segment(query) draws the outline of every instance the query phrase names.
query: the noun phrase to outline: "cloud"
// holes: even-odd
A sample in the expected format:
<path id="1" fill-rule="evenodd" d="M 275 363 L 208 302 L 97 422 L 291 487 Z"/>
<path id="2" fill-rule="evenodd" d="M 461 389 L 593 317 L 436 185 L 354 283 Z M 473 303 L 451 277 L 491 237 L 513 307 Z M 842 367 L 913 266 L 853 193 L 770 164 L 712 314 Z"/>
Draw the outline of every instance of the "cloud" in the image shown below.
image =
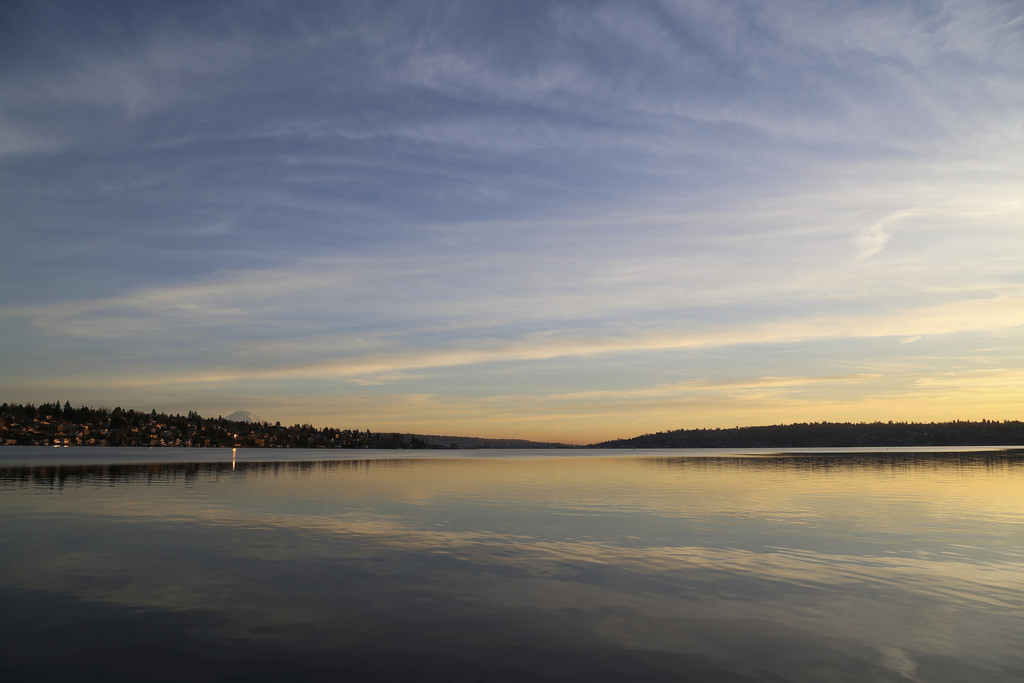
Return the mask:
<path id="1" fill-rule="evenodd" d="M 637 400 L 658 399 L 724 392 L 736 392 L 785 389 L 822 385 L 861 383 L 869 382 L 883 378 L 879 373 L 860 373 L 848 375 L 835 375 L 811 377 L 763 377 L 723 380 L 704 379 L 668 384 L 660 384 L 638 388 L 607 389 L 558 393 L 542 397 L 545 402 L 578 402 L 583 401 L 606 402 L 610 400 Z M 531 400 L 537 400 L 534 396 Z"/>
<path id="2" fill-rule="evenodd" d="M 890 236 L 886 229 L 887 219 L 883 219 L 871 225 L 861 229 L 856 236 L 855 241 L 860 257 L 865 258 L 872 256 L 880 252 L 886 245 L 889 242 Z"/>
<path id="3" fill-rule="evenodd" d="M 902 210 L 889 215 L 870 225 L 860 229 L 854 239 L 860 258 L 868 258 L 877 254 L 885 248 L 891 239 L 890 227 L 904 217 L 916 215 L 917 211 L 909 210 Z"/>
<path id="4" fill-rule="evenodd" d="M 71 145 L 111 143 L 109 136 L 116 131 L 124 136 L 126 123 L 164 111 L 183 102 L 200 100 L 211 95 L 210 83 L 240 70 L 247 62 L 252 52 L 243 41 L 184 35 L 170 27 L 150 26 L 143 35 L 110 42 L 78 43 L 78 35 L 58 54 L 70 56 L 67 60 L 50 58 L 34 60 L 29 68 L 0 75 L 5 86 L 0 89 L 0 154 L 52 153 Z M 6 131 L 14 131 L 18 136 L 9 136 Z"/>
<path id="5" fill-rule="evenodd" d="M 631 330 L 627 327 L 586 328 L 578 323 L 548 331 L 530 331 L 491 337 L 477 331 L 464 338 L 432 337 L 428 331 L 405 328 L 401 333 L 322 337 L 315 350 L 303 337 L 282 338 L 268 344 L 221 335 L 222 350 L 215 354 L 207 352 L 206 359 L 167 373 L 142 370 L 134 364 L 123 377 L 112 367 L 104 382 L 112 385 L 135 386 L 224 382 L 263 379 L 301 379 L 330 378 L 384 384 L 388 378 L 403 380 L 412 372 L 513 363 L 528 363 L 569 358 L 620 358 L 685 350 L 702 350 L 874 338 L 947 335 L 1008 330 L 1024 326 L 1024 295 L 994 299 L 974 300 L 911 309 L 837 316 L 827 314 L 753 322 L 738 321 L 692 327 L 667 324 L 651 329 Z M 167 324 L 150 337 L 156 343 L 174 345 L 175 339 L 157 340 L 172 328 Z M 764 377 L 759 382 L 762 387 L 770 380 Z"/>
<path id="6" fill-rule="evenodd" d="M 828 316 L 782 320 L 763 323 L 728 325 L 702 332 L 685 329 L 664 329 L 644 334 L 622 334 L 604 337 L 587 333 L 575 334 L 569 331 L 558 334 L 529 335 L 516 339 L 485 342 L 478 341 L 458 348 L 439 350 L 419 350 L 383 355 L 369 355 L 350 360 L 332 361 L 278 371 L 285 373 L 344 376 L 357 376 L 432 368 L 507 362 L 531 361 L 565 357 L 613 355 L 686 349 L 701 349 L 772 344 L 789 344 L 814 340 L 895 337 L 922 334 L 932 335 L 1007 329 L 1024 326 L 1024 298 L 963 302 L 907 311 L 836 318 Z"/>

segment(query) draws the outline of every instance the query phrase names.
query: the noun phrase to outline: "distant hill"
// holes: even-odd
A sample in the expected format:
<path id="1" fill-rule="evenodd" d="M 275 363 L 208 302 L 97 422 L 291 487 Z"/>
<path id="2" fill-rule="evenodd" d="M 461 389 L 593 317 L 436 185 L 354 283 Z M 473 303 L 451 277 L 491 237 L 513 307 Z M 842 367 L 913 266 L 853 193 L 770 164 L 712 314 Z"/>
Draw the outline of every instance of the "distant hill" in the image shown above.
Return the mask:
<path id="1" fill-rule="evenodd" d="M 575 447 L 566 444 L 550 442 L 537 442 L 519 439 L 499 439 L 457 436 L 417 435 L 409 434 L 405 436 L 419 440 L 431 447 L 454 448 L 468 448 L 472 449 L 479 448 L 526 449 L 549 448 L 571 448 Z"/>
<path id="2" fill-rule="evenodd" d="M 549 448 L 568 448 L 566 444 L 546 442 L 537 442 L 519 439 L 504 439 L 458 436 L 426 435 L 406 433 L 397 435 L 404 447 L 420 447 L 425 446 L 433 448 L 466 448 L 470 449 L 491 448 L 522 449 Z M 264 421 L 261 417 L 247 410 L 238 410 L 224 417 L 225 420 L 244 423 L 259 424 Z"/>
<path id="3" fill-rule="evenodd" d="M 840 423 L 825 422 L 712 429 L 682 429 L 602 442 L 589 446 L 595 448 L 772 448 L 795 447 L 863 447 L 1024 445 L 1024 422 L 1014 421 L 1002 422 L 983 420 L 978 422 L 962 421 L 922 423 L 906 422 Z"/>

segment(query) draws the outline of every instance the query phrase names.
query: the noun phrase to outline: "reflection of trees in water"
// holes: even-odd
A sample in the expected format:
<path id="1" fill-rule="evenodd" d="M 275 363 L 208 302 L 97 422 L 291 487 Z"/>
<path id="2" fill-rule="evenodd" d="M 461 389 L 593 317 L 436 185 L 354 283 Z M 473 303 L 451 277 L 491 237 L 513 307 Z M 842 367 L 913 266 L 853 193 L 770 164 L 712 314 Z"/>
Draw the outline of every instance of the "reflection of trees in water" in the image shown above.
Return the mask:
<path id="1" fill-rule="evenodd" d="M 866 452 L 779 454 L 719 457 L 713 456 L 636 456 L 637 460 L 650 467 L 701 471 L 734 470 L 759 471 L 838 471 L 861 470 L 879 471 L 934 470 L 968 470 L 972 469 L 1001 470 L 1024 466 L 1024 449 L 1009 449 L 992 451 L 918 452 Z"/>
<path id="2" fill-rule="evenodd" d="M 193 463 L 183 462 L 97 464 L 80 465 L 56 464 L 0 466 L 0 487 L 26 487 L 59 490 L 67 486 L 116 485 L 120 483 L 144 483 L 148 485 L 188 484 L 200 480 L 215 481 L 221 478 L 257 478 L 347 473 L 353 474 L 384 470 L 406 470 L 450 464 L 450 459 L 371 458 L 331 460 L 245 462 L 235 461 Z M 981 469 L 993 471 L 1024 467 L 1024 449 L 989 451 L 913 452 L 866 452 L 732 455 L 634 455 L 623 458 L 648 468 L 700 471 L 850 471 L 962 470 Z"/>
<path id="3" fill-rule="evenodd" d="M 69 486 L 124 483 L 161 485 L 193 482 L 199 480 L 216 480 L 222 477 L 248 478 L 303 475 L 308 476 L 325 473 L 366 472 L 372 470 L 410 469 L 428 462 L 444 462 L 440 460 L 418 460 L 391 458 L 387 459 L 355 459 L 324 461 L 223 462 L 209 463 L 137 463 L 70 465 L 38 465 L 0 466 L 0 486 L 7 485 L 57 489 Z"/>

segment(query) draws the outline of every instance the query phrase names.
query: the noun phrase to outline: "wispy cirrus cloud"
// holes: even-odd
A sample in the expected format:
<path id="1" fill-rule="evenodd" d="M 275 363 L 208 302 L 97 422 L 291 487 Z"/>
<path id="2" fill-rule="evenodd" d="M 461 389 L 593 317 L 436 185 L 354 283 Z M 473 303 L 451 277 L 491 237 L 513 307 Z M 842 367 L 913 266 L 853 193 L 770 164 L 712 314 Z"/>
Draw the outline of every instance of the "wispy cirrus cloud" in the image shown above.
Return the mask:
<path id="1" fill-rule="evenodd" d="M 855 241 L 860 257 L 865 258 L 871 257 L 883 250 L 890 241 L 890 226 L 905 217 L 915 215 L 914 211 L 906 210 L 896 212 L 870 225 L 860 229 L 855 237 Z"/>

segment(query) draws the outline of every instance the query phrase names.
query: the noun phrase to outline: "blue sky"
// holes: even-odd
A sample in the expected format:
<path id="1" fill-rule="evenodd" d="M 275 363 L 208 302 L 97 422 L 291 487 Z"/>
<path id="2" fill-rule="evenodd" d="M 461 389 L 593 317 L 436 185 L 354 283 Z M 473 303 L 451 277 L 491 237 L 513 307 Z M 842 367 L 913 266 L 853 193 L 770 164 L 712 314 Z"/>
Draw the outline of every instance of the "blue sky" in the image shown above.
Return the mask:
<path id="1" fill-rule="evenodd" d="M 1018 419 L 1024 389 L 1024 6 L 1014 1 L 804 2 L 417 2 L 7 2 L 0 17 L 0 400 L 105 405 L 218 415 L 245 408 L 269 420 L 370 429 L 585 442 L 675 428 L 829 420 Z"/>

